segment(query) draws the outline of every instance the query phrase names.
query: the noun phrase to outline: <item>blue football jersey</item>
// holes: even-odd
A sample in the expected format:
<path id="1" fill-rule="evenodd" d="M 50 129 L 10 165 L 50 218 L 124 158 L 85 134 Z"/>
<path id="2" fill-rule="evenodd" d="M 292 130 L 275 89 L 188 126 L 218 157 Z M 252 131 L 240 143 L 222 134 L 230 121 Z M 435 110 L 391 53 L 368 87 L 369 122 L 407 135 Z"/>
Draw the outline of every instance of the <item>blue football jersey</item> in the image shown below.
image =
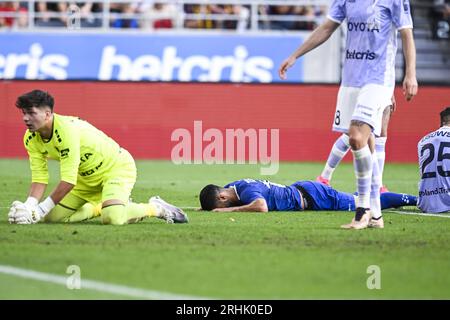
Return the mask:
<path id="1" fill-rule="evenodd" d="M 302 210 L 300 194 L 295 186 L 287 186 L 270 182 L 265 180 L 241 179 L 243 180 L 238 180 L 224 186 L 226 188 L 233 188 L 236 192 L 238 198 L 243 205 L 249 204 L 255 200 L 262 198 L 266 200 L 269 211 L 297 211 Z"/>
<path id="2" fill-rule="evenodd" d="M 337 191 L 331 187 L 315 181 L 298 181 L 289 186 L 282 185 L 263 180 L 243 179 L 226 185 L 225 188 L 233 188 L 235 191 L 242 205 L 249 204 L 257 199 L 265 199 L 267 203 L 269 211 L 295 211 L 310 210 L 319 211 L 323 210 L 330 211 L 353 211 L 356 209 L 355 204 L 355 196 L 349 193 Z M 416 205 L 417 201 L 416 197 L 404 194 L 389 193 L 381 193 L 381 203 L 382 209 L 393 208 L 404 206 Z M 306 208 L 302 208 L 299 190 L 301 191 Z"/>

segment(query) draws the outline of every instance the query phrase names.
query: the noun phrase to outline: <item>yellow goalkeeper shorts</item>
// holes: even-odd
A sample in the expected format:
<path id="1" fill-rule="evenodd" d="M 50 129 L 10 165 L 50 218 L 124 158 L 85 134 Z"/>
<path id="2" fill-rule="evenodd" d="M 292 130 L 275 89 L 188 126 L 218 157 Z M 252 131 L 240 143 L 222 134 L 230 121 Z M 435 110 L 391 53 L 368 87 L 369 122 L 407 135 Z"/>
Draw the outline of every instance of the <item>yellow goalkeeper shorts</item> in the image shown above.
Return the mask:
<path id="1" fill-rule="evenodd" d="M 117 156 L 117 160 L 110 170 L 106 171 L 101 178 L 101 183 L 96 186 L 87 186 L 80 178 L 71 193 L 72 194 L 88 202 L 95 203 L 104 202 L 108 200 L 120 200 L 125 203 L 127 203 L 129 199 L 137 177 L 137 171 L 134 159 L 128 151 L 122 148 Z"/>

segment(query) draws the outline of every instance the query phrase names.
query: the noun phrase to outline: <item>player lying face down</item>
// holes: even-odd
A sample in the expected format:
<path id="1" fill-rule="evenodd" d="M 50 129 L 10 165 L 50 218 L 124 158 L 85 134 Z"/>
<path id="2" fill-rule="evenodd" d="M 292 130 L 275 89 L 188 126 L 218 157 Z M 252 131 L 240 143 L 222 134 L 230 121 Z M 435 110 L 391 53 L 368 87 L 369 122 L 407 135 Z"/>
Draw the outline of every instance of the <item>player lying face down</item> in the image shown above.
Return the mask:
<path id="1" fill-rule="evenodd" d="M 323 210 L 330 211 L 353 211 L 355 208 L 355 195 L 349 193 L 341 192 L 321 183 L 312 181 L 298 181 L 289 186 L 279 184 L 264 180 L 242 179 L 228 184 L 223 187 L 211 184 L 204 187 L 200 193 L 200 203 L 203 210 L 219 212 L 234 212 L 238 211 L 253 212 L 284 211 L 299 211 L 308 210 L 319 211 Z M 412 195 L 400 194 L 388 192 L 381 194 L 381 205 L 382 209 L 393 208 L 403 206 L 415 206 L 417 202 L 416 197 Z"/>

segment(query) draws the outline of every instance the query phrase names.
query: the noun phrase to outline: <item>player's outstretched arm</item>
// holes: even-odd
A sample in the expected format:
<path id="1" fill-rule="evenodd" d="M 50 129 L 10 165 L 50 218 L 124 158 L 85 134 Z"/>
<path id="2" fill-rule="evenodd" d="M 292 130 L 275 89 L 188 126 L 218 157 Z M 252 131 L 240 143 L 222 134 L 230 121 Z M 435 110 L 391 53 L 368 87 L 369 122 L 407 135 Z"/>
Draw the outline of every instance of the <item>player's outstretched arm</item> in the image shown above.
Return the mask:
<path id="1" fill-rule="evenodd" d="M 403 52 L 405 60 L 405 75 L 403 83 L 403 92 L 407 101 L 410 101 L 417 93 L 418 89 L 418 85 L 416 77 L 416 51 L 415 46 L 412 29 L 408 28 L 400 29 L 401 38 L 402 40 Z"/>
<path id="2" fill-rule="evenodd" d="M 261 198 L 255 200 L 249 204 L 241 206 L 232 207 L 224 208 L 217 208 L 212 211 L 217 212 L 268 212 L 268 207 L 265 199 Z"/>
<path id="3" fill-rule="evenodd" d="M 314 30 L 304 43 L 297 49 L 287 58 L 283 61 L 278 70 L 279 76 L 283 80 L 287 79 L 287 70 L 294 65 L 296 60 L 303 55 L 310 51 L 314 49 L 326 41 L 331 35 L 340 25 L 340 24 L 329 19 L 328 19 Z"/>

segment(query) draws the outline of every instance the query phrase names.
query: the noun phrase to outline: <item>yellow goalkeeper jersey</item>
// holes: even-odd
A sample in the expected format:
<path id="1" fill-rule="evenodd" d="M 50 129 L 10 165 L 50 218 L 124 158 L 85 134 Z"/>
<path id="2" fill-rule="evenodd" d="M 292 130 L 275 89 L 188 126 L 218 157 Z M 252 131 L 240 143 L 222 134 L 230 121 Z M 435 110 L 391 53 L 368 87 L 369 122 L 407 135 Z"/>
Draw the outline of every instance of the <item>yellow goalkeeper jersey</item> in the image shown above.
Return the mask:
<path id="1" fill-rule="evenodd" d="M 83 183 L 88 186 L 96 186 L 101 184 L 103 175 L 113 166 L 118 156 L 121 147 L 112 139 L 104 133 L 87 122 L 76 117 L 59 115 L 54 113 L 53 124 L 53 129 L 51 138 L 47 140 L 43 139 L 38 132 L 31 132 L 27 130 L 24 136 L 24 144 L 29 156 L 32 175 L 32 182 L 48 184 L 49 175 L 48 171 L 47 160 L 52 159 L 60 161 L 60 172 L 61 180 L 76 185 L 78 181 L 83 180 Z"/>

